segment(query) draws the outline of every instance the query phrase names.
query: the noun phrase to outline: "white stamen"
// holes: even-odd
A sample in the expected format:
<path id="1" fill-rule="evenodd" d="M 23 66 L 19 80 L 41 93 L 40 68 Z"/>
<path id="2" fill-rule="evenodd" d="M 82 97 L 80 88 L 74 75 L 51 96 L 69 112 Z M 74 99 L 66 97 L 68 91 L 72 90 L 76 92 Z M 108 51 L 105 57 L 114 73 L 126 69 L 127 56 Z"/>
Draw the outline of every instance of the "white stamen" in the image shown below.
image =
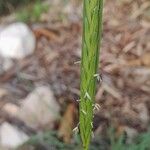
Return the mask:
<path id="1" fill-rule="evenodd" d="M 99 76 L 99 74 L 94 74 L 94 78 L 95 77 Z"/>
<path id="2" fill-rule="evenodd" d="M 99 74 L 94 74 L 94 77 L 96 77 L 99 83 L 101 80 L 101 78 Z"/>
<path id="3" fill-rule="evenodd" d="M 88 115 L 87 114 L 83 109 L 81 110 L 84 115 Z"/>
<path id="4" fill-rule="evenodd" d="M 96 103 L 94 106 L 94 110 L 100 110 L 101 106 L 100 105 Z"/>
<path id="5" fill-rule="evenodd" d="M 73 131 L 74 133 L 78 133 L 79 131 L 79 130 L 78 126 L 74 128 Z"/>
<path id="6" fill-rule="evenodd" d="M 86 92 L 84 98 L 89 98 L 87 99 L 91 100 L 91 98 L 88 92 Z"/>
<path id="7" fill-rule="evenodd" d="M 75 100 L 78 102 L 82 101 L 79 99 L 80 100 Z"/>
<path id="8" fill-rule="evenodd" d="M 74 62 L 74 64 L 80 64 L 81 62 L 82 61 L 78 61 Z"/>

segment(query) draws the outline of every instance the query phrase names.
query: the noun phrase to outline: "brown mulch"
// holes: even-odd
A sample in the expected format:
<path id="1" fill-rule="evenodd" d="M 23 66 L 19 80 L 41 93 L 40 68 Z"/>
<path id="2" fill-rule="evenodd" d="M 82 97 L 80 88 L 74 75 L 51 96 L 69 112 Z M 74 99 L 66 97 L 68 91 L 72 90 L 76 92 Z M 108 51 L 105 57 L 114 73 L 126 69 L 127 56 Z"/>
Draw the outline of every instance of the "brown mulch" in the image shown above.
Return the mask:
<path id="1" fill-rule="evenodd" d="M 104 28 L 101 53 L 101 63 L 99 71 L 102 77 L 102 83 L 98 86 L 98 90 L 96 100 L 101 106 L 101 110 L 96 113 L 95 122 L 95 130 L 99 133 L 105 125 L 126 126 L 133 128 L 139 131 L 144 131 L 148 129 L 150 112 L 150 34 L 150 15 L 147 14 L 150 12 L 150 4 L 149 0 L 122 0 L 118 2 L 117 1 L 107 0 L 105 4 L 104 19 Z M 18 100 L 23 98 L 32 91 L 35 86 L 43 84 L 50 85 L 59 103 L 62 107 L 62 114 L 63 114 L 68 103 L 72 103 L 78 106 L 76 101 L 79 97 L 79 82 L 80 68 L 79 64 L 73 64 L 80 59 L 81 39 L 81 21 L 65 23 L 58 21 L 51 21 L 38 26 L 34 25 L 32 27 L 37 39 L 37 47 L 35 53 L 21 61 L 15 62 L 15 65 L 9 70 L 0 76 L 0 87 L 6 89 L 7 94 L 0 97 L 0 108 L 7 102 L 18 104 Z M 4 117 L 5 115 L 0 116 L 0 117 Z"/>

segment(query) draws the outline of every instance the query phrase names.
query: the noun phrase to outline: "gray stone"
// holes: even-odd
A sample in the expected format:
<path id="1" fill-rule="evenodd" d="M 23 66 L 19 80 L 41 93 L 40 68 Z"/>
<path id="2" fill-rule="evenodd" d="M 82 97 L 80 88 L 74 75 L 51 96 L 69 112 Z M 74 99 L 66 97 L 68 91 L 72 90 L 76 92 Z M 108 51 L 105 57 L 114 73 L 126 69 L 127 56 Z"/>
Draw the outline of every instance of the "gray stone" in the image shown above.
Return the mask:
<path id="1" fill-rule="evenodd" d="M 47 127 L 52 127 L 54 122 L 58 118 L 59 114 L 60 108 L 50 88 L 46 86 L 40 86 L 42 87 L 38 87 L 32 92 L 24 99 L 20 108 L 18 112 L 17 113 L 17 117 L 23 121 L 30 127 L 36 129 L 44 129 Z"/>
<path id="2" fill-rule="evenodd" d="M 0 33 L 0 55 L 5 58 L 9 58 L 20 59 L 25 57 L 33 53 L 33 52 L 35 48 L 36 42 L 34 34 L 32 32 L 26 24 L 22 23 L 14 23 L 4 28 Z"/>
<path id="3" fill-rule="evenodd" d="M 0 126 L 0 145 L 6 149 L 11 148 L 15 148 L 27 141 L 29 138 L 26 134 L 10 124 L 6 122 L 4 123 Z"/>

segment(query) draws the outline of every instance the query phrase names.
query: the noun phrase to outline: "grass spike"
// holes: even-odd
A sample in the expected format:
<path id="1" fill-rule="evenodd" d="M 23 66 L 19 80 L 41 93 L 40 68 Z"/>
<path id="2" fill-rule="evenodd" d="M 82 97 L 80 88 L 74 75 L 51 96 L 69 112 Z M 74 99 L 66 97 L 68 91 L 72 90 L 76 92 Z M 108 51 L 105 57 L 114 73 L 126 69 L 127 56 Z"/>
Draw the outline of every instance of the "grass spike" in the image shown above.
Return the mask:
<path id="1" fill-rule="evenodd" d="M 102 20 L 103 4 L 103 0 L 84 0 L 83 17 L 83 26 L 82 47 L 82 51 L 81 66 L 81 70 L 80 97 L 79 112 L 80 118 L 79 116 L 80 124 L 80 134 L 82 141 L 84 150 L 88 150 L 89 149 L 89 145 L 92 137 L 92 128 L 91 124 L 93 121 L 93 104 L 95 104 L 96 83 L 100 78 L 97 72 L 98 68 L 99 60 L 99 53 L 100 45 L 102 30 Z M 86 111 L 86 116 L 84 112 L 83 114 L 83 109 L 85 113 Z"/>

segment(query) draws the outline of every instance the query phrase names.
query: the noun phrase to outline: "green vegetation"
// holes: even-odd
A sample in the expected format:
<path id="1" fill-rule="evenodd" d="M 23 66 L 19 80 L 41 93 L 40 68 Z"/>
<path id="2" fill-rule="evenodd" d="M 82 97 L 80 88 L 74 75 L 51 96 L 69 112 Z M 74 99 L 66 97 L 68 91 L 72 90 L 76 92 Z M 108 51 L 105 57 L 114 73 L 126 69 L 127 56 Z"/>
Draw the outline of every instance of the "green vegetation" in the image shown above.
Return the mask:
<path id="1" fill-rule="evenodd" d="M 110 149 L 113 150 L 149 150 L 150 148 L 150 132 L 140 134 L 139 136 L 135 138 L 132 144 L 126 144 L 126 140 L 125 135 L 121 135 L 117 140 L 115 137 L 115 135 L 112 129 L 112 133 L 111 131 L 109 135 L 110 137 Z"/>
<path id="2" fill-rule="evenodd" d="M 49 8 L 50 7 L 41 0 L 31 0 L 33 1 L 29 0 L 0 0 L 0 15 L 4 15 L 9 13 L 16 12 L 16 17 L 18 21 L 29 22 L 35 22 L 40 21 L 42 13 L 47 12 Z"/>
<path id="3" fill-rule="evenodd" d="M 79 124 L 80 128 L 80 133 L 84 149 L 84 150 L 88 150 L 89 144 L 91 139 L 93 124 L 93 110 L 95 107 L 98 108 L 98 104 L 96 107 L 95 102 L 96 82 L 97 79 L 99 79 L 99 75 L 97 73 L 99 61 L 99 53 L 100 45 L 102 30 L 102 20 L 103 4 L 103 0 L 84 0 L 83 21 L 83 34 L 82 49 L 81 70 L 81 81 L 80 90 L 81 92 L 79 109 L 80 117 L 79 121 L 80 120 Z"/>
<path id="4" fill-rule="evenodd" d="M 49 150 L 68 150 L 72 149 L 76 150 L 80 150 L 80 148 L 79 144 L 76 139 L 75 141 L 77 141 L 72 144 L 67 144 L 63 143 L 59 138 L 58 140 L 57 134 L 58 133 L 54 131 L 52 132 L 48 132 L 44 134 L 39 134 L 32 137 L 24 144 L 17 149 L 17 150 L 28 149 L 29 146 L 33 146 L 35 150 L 39 149 L 42 150 L 44 149 Z"/>
<path id="5" fill-rule="evenodd" d="M 32 4 L 31 5 L 30 7 L 26 7 L 22 10 L 19 10 L 18 14 L 17 12 L 17 18 L 19 21 L 28 22 L 36 22 L 40 20 L 42 13 L 47 12 L 49 7 L 48 5 L 41 2 L 41 0 L 36 0 L 36 2 Z"/>
<path id="6" fill-rule="evenodd" d="M 150 148 L 150 132 L 144 133 L 141 134 L 136 137 L 132 144 L 128 144 L 126 143 L 127 139 L 125 135 L 126 134 L 119 136 L 121 137 L 116 138 L 115 134 L 114 129 L 111 129 L 111 130 L 107 136 L 99 136 L 95 137 L 92 141 L 89 149 L 92 150 L 149 150 Z M 73 141 L 71 144 L 67 144 L 63 143 L 59 138 L 58 139 L 57 132 L 53 131 L 54 132 L 48 132 L 44 134 L 39 134 L 34 136 L 22 146 L 16 150 L 23 150 L 24 146 L 27 150 L 29 146 L 33 146 L 35 148 L 32 150 L 52 150 L 50 149 L 57 150 L 71 150 L 69 149 L 76 150 L 82 150 L 81 146 L 80 137 L 76 135 L 74 136 Z"/>

